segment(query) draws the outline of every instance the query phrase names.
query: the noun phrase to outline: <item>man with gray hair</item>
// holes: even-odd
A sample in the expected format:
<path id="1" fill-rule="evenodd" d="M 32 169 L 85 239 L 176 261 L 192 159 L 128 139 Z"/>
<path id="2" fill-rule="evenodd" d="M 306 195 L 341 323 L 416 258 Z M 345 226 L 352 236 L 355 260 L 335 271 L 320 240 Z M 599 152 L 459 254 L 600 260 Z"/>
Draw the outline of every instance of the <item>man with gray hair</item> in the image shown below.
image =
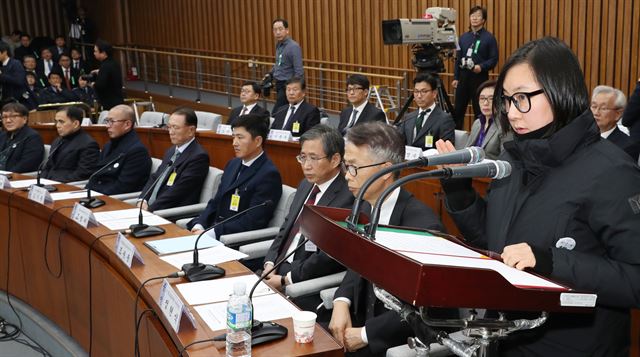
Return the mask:
<path id="1" fill-rule="evenodd" d="M 621 117 L 626 105 L 626 97 L 620 90 L 606 85 L 600 85 L 595 87 L 592 94 L 591 105 L 590 107 L 603 138 L 608 140 L 629 154 L 636 162 L 638 159 L 638 148 L 634 146 L 631 138 L 625 133 L 619 129 L 617 124 Z"/>
<path id="2" fill-rule="evenodd" d="M 384 356 L 388 348 L 406 343 L 407 337 L 412 336 L 413 332 L 407 323 L 402 321 L 398 314 L 384 307 L 383 303 L 376 299 L 371 283 L 349 269 L 334 297 L 334 306 L 329 328 L 333 336 L 345 346 L 350 355 L 367 356 Z M 404 160 L 405 146 L 403 137 L 395 128 L 381 122 L 370 122 L 349 128 L 345 138 L 345 151 L 343 169 L 350 190 L 355 196 L 367 179 L 382 169 Z M 431 209 L 402 188 L 398 188 L 391 193 L 382 204 L 379 224 L 437 230 L 443 231 L 442 224 Z M 364 194 L 364 200 L 373 206 L 384 190 L 389 187 L 399 177 L 398 173 L 388 173 L 374 182 Z"/>
<path id="3" fill-rule="evenodd" d="M 135 121 L 135 115 L 132 108 L 121 103 L 111 108 L 105 121 L 108 134 L 110 141 L 106 143 L 102 151 L 97 166 L 99 170 L 109 162 L 109 167 L 94 177 L 87 183 L 86 188 L 108 195 L 140 191 L 144 186 L 150 174 L 151 166 L 151 159 L 147 149 L 141 142 L 134 129 Z"/>
<path id="4" fill-rule="evenodd" d="M 303 134 L 300 141 L 301 145 L 301 152 L 296 158 L 300 165 L 305 178 L 299 184 L 288 214 L 265 258 L 264 265 L 265 272 L 286 255 L 294 250 L 302 239 L 298 229 L 298 218 L 305 203 L 342 208 L 351 208 L 354 198 L 349 189 L 341 169 L 341 165 L 344 153 L 344 140 L 336 129 L 323 125 L 317 125 Z M 335 273 L 346 270 L 343 266 L 321 251 L 313 243 L 309 242 L 302 247 L 298 248 L 294 254 L 275 271 L 266 278 L 266 282 L 274 288 L 283 290 L 286 285 Z M 305 309 L 315 309 L 320 300 L 318 295 L 294 301 L 297 305 Z"/>

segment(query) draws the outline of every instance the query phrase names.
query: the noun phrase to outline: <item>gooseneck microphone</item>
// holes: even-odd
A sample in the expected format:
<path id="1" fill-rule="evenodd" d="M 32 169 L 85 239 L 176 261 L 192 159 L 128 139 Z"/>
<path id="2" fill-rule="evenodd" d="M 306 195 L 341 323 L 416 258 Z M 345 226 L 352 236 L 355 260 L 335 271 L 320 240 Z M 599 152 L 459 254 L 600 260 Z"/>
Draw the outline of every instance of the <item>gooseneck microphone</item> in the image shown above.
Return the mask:
<path id="1" fill-rule="evenodd" d="M 270 200 L 248 208 L 229 217 L 217 223 L 206 229 L 198 235 L 194 245 L 193 262 L 182 265 L 182 269 L 186 274 L 186 279 L 192 282 L 197 281 L 208 280 L 224 276 L 225 270 L 219 267 L 213 265 L 200 263 L 199 260 L 198 247 L 198 243 L 201 237 L 207 232 L 227 222 L 247 213 L 248 212 L 257 208 L 262 207 L 269 206 L 274 203 Z"/>
<path id="2" fill-rule="evenodd" d="M 88 187 L 91 181 L 95 176 L 95 175 L 104 171 L 111 165 L 122 158 L 126 153 L 121 152 L 118 156 L 111 160 L 106 164 L 90 176 L 85 186 L 87 190 L 87 197 L 80 199 L 79 203 L 85 207 L 90 208 L 96 208 L 101 206 L 105 204 L 104 201 L 91 196 L 91 189 Z"/>
<path id="3" fill-rule="evenodd" d="M 162 227 L 156 226 L 150 226 L 143 223 L 142 203 L 141 201 L 139 209 L 138 223 L 136 224 L 130 225 L 129 230 L 130 230 L 129 234 L 136 238 L 140 238 L 164 234 L 166 231 Z M 162 171 L 158 170 L 159 174 L 158 176 L 142 195 L 140 197 L 142 202 L 145 200 L 147 195 L 151 192 L 161 178 L 165 177 L 167 176 L 162 175 Z M 167 166 L 162 169 L 165 170 L 172 167 L 174 163 L 171 159 Z"/>
<path id="4" fill-rule="evenodd" d="M 45 189 L 50 192 L 58 191 L 56 187 L 52 185 L 45 185 L 41 183 L 41 177 L 42 171 L 53 155 L 62 145 L 63 144 L 60 144 L 54 148 L 49 154 L 47 158 L 48 159 L 44 161 L 38 166 L 36 174 L 36 186 L 41 187 Z"/>
<path id="5" fill-rule="evenodd" d="M 483 160 L 485 156 L 484 150 L 479 147 L 470 147 L 448 153 L 434 155 L 427 157 L 421 157 L 417 159 L 401 162 L 382 169 L 366 180 L 360 189 L 352 207 L 352 212 L 346 221 L 349 229 L 357 232 L 357 223 L 364 194 L 371 184 L 381 177 L 389 173 L 409 168 L 438 165 L 459 164 L 474 164 Z"/>

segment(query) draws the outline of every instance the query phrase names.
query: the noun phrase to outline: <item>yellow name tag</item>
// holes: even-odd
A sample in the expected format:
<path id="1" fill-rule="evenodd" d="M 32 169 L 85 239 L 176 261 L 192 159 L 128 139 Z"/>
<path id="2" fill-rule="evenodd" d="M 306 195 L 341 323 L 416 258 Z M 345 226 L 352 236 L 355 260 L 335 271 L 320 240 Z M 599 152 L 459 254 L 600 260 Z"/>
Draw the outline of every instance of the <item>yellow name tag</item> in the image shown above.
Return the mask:
<path id="1" fill-rule="evenodd" d="M 239 210 L 240 199 L 240 195 L 236 192 L 231 197 L 230 205 L 229 209 L 236 212 Z"/>
<path id="2" fill-rule="evenodd" d="M 300 131 L 300 123 L 297 121 L 292 124 L 292 132 L 295 133 L 299 133 Z"/>
<path id="3" fill-rule="evenodd" d="M 425 147 L 429 147 L 429 148 L 433 147 L 433 136 L 431 135 L 426 135 L 425 138 Z"/>
<path id="4" fill-rule="evenodd" d="M 174 170 L 170 175 L 167 181 L 166 185 L 169 186 L 173 186 L 174 182 L 176 178 L 177 174 Z"/>

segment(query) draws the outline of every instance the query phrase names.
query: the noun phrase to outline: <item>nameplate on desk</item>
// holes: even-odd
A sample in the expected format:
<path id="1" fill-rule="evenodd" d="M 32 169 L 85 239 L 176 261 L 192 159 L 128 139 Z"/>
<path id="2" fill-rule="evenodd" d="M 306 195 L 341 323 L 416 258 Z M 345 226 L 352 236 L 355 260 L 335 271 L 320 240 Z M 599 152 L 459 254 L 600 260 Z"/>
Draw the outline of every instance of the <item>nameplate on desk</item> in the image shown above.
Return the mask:
<path id="1" fill-rule="evenodd" d="M 194 329 L 197 328 L 193 314 L 187 308 L 173 288 L 172 288 L 167 279 L 164 279 L 161 289 L 158 303 L 164 315 L 176 333 L 179 332 L 181 326 L 182 316 L 186 314 L 187 320 Z"/>
<path id="2" fill-rule="evenodd" d="M 136 248 L 134 244 L 129 240 L 121 233 L 118 234 L 115 247 L 116 255 L 124 262 L 127 267 L 131 268 L 133 260 L 135 257 L 140 263 L 144 264 L 143 258 Z"/>
<path id="3" fill-rule="evenodd" d="M 292 140 L 292 136 L 291 132 L 287 130 L 283 130 L 271 129 L 268 134 L 267 140 L 271 140 L 278 141 L 283 141 L 287 142 Z"/>
<path id="4" fill-rule="evenodd" d="M 11 184 L 9 178 L 5 175 L 4 174 L 0 174 L 0 189 L 6 189 L 11 188 Z"/>
<path id="5" fill-rule="evenodd" d="M 71 219 L 83 227 L 88 229 L 89 225 L 98 226 L 98 222 L 90 209 L 83 206 L 77 202 L 76 202 L 71 213 Z"/>
<path id="6" fill-rule="evenodd" d="M 405 146 L 405 160 L 414 160 L 419 158 L 422 157 L 423 153 L 421 149 L 422 148 L 410 146 Z"/>
<path id="7" fill-rule="evenodd" d="M 28 199 L 39 203 L 41 204 L 50 203 L 54 202 L 49 192 L 46 188 L 37 186 L 38 185 L 31 185 L 29 191 L 28 195 Z"/>
<path id="8" fill-rule="evenodd" d="M 231 125 L 225 124 L 219 124 L 216 129 L 216 133 L 222 135 L 227 135 L 231 136 L 232 134 L 232 130 Z"/>

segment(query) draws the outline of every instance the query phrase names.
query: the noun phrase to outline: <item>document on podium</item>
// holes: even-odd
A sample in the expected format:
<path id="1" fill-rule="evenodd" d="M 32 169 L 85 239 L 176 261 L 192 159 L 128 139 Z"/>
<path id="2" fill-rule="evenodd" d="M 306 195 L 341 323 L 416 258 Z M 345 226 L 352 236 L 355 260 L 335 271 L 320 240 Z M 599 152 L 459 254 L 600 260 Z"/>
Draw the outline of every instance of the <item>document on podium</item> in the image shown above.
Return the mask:
<path id="1" fill-rule="evenodd" d="M 111 230 L 120 230 L 129 228 L 132 224 L 138 224 L 139 208 L 134 208 L 130 209 L 118 210 L 93 213 L 97 221 Z M 143 219 L 144 223 L 148 225 L 161 225 L 170 224 L 171 222 L 161 217 L 142 209 Z"/>
<path id="2" fill-rule="evenodd" d="M 510 283 L 518 288 L 541 288 L 562 291 L 566 291 L 570 289 L 530 273 L 510 267 L 499 261 L 441 237 L 434 236 L 426 232 L 410 231 L 381 227 L 376 231 L 376 242 L 379 244 L 424 264 L 461 267 L 483 269 L 496 271 Z"/>

